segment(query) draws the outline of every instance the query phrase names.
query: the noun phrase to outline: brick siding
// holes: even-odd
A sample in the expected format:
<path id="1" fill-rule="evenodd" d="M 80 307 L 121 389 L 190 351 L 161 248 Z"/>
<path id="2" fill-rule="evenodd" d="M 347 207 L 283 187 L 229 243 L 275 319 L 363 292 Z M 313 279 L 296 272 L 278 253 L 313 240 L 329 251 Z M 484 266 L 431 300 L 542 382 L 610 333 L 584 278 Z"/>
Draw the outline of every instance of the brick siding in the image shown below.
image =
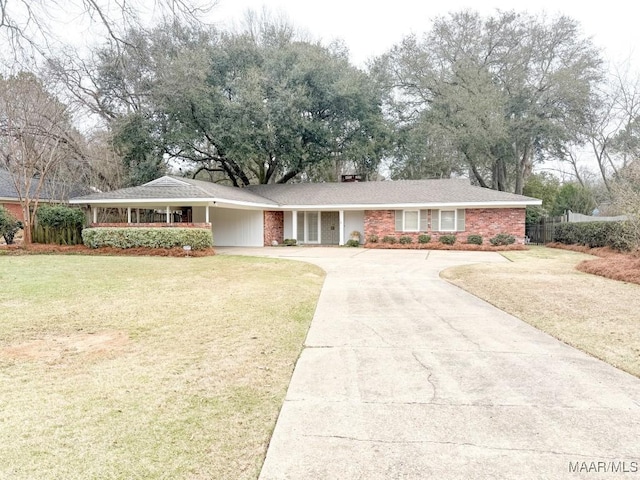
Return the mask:
<path id="1" fill-rule="evenodd" d="M 18 203 L 19 204 L 13 203 L 7 203 L 3 204 L 0 204 L 2 206 L 18 220 L 23 221 L 24 219 L 21 205 Z"/>
<path id="2" fill-rule="evenodd" d="M 473 234 L 482 235 L 484 243 L 488 243 L 489 239 L 500 233 L 510 234 L 514 236 L 517 244 L 524 244 L 525 228 L 525 208 L 496 208 L 494 209 L 465 209 L 465 232 L 456 232 L 457 242 L 466 242 L 467 236 Z M 400 232 L 395 230 L 395 210 L 366 210 L 364 218 L 364 236 L 367 243 L 372 235 L 376 235 L 380 244 L 384 236 L 395 236 L 397 241 L 402 236 L 408 236 L 413 239 L 413 243 L 417 242 L 418 236 L 425 233 L 431 236 L 431 241 L 438 241 L 440 236 L 450 234 L 451 232 L 431 231 L 431 210 L 429 210 L 429 227 L 428 231 L 412 232 Z"/>
<path id="3" fill-rule="evenodd" d="M 280 211 L 264 211 L 264 246 L 271 246 L 274 241 L 278 242 L 278 244 L 282 244 L 284 240 L 284 212 Z"/>

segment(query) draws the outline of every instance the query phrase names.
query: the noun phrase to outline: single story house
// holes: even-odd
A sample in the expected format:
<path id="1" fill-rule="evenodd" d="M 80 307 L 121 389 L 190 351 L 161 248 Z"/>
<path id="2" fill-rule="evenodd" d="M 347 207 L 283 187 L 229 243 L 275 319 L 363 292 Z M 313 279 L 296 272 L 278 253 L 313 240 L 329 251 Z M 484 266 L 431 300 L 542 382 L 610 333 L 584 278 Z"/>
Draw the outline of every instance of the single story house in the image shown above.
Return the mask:
<path id="1" fill-rule="evenodd" d="M 24 221 L 24 216 L 20 200 L 20 196 L 14 185 L 13 180 L 9 172 L 3 168 L 0 168 L 0 205 L 6 209 L 16 218 L 21 221 Z M 58 203 L 63 201 L 56 193 L 64 190 L 61 188 L 55 188 L 61 186 L 48 182 L 43 185 L 38 196 L 38 202 L 42 204 Z M 31 198 L 35 198 L 38 179 L 33 180 L 30 193 Z"/>
<path id="2" fill-rule="evenodd" d="M 486 240 L 500 233 L 513 234 L 519 243 L 525 243 L 525 206 L 541 204 L 541 200 L 519 195 L 473 186 L 465 179 L 414 180 L 369 182 L 269 184 L 237 188 L 193 179 L 165 176 L 140 186 L 72 198 L 69 203 L 86 206 L 92 211 L 92 226 L 114 226 L 120 223 L 98 223 L 100 210 L 126 212 L 126 219 L 121 220 L 126 226 L 211 227 L 215 246 L 267 246 L 293 238 L 300 244 L 343 245 L 349 240 L 352 232 L 360 232 L 360 242 L 365 243 L 376 235 L 380 241 L 385 236 L 411 236 L 415 242 L 419 234 L 430 234 L 434 240 L 445 234 L 456 234 L 462 242 L 471 234 L 481 234 Z M 149 212 L 154 213 L 149 223 Z"/>

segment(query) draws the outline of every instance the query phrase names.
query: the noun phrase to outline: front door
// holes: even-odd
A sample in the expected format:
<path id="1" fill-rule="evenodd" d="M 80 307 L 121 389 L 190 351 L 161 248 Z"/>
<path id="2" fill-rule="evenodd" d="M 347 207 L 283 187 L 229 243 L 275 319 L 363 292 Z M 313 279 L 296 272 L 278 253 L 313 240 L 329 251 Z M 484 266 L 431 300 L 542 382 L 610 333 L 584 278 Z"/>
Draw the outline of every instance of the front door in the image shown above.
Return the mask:
<path id="1" fill-rule="evenodd" d="M 339 245 L 339 212 L 321 212 L 321 244 L 326 245 Z"/>

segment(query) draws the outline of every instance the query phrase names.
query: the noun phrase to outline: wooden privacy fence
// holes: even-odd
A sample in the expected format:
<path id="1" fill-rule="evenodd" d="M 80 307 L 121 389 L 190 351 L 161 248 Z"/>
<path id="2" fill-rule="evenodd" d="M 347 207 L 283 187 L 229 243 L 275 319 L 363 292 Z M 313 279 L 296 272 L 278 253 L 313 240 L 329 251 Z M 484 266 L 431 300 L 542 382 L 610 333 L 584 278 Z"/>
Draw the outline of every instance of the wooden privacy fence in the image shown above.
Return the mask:
<path id="1" fill-rule="evenodd" d="M 82 244 L 82 227 L 44 227 L 37 224 L 32 226 L 31 230 L 32 236 L 32 242 L 37 243 L 67 245 L 73 245 Z"/>

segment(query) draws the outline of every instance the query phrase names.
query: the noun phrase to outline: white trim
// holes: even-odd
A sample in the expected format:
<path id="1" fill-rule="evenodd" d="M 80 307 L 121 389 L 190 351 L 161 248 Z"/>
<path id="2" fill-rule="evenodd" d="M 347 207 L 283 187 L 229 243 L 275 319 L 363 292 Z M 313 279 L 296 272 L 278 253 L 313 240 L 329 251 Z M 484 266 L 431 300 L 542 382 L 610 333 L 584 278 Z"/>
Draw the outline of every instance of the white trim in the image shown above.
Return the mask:
<path id="1" fill-rule="evenodd" d="M 96 200 L 87 199 L 83 200 L 79 199 L 73 199 L 69 200 L 69 204 L 85 204 L 118 205 L 129 204 L 133 206 L 140 205 L 158 205 L 165 206 L 168 204 L 175 206 L 181 205 L 202 206 L 217 206 L 224 207 L 233 206 L 272 210 L 284 210 L 280 206 L 272 204 L 268 204 L 213 198 L 158 198 L 156 199 L 132 198 L 130 199 L 94 199 Z"/>
<path id="2" fill-rule="evenodd" d="M 351 210 L 377 210 L 434 209 L 442 207 L 459 208 L 523 208 L 529 205 L 541 205 L 543 200 L 527 201 L 516 202 L 512 201 L 480 202 L 443 202 L 386 204 L 346 204 L 324 205 L 290 205 L 274 207 L 269 207 L 275 210 L 282 210 L 286 211 L 295 209 L 311 211 L 315 210 L 324 211 Z"/>
<path id="3" fill-rule="evenodd" d="M 339 245 L 341 246 L 345 244 L 344 237 L 344 231 L 345 223 L 344 214 L 344 210 L 340 210 L 339 213 Z"/>

